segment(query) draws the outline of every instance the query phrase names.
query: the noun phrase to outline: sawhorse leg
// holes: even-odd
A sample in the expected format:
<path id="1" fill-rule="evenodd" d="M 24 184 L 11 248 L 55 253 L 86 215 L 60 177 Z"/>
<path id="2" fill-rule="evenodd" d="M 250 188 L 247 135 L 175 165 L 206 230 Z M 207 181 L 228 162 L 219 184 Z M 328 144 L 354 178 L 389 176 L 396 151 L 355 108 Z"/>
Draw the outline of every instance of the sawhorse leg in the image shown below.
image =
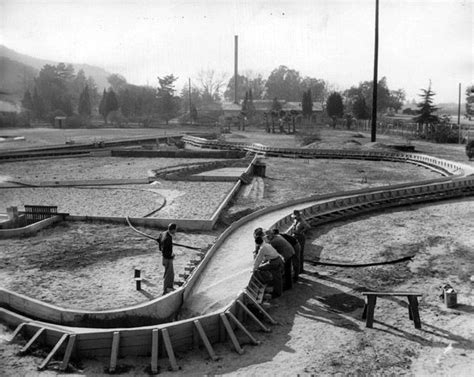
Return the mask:
<path id="1" fill-rule="evenodd" d="M 363 319 L 365 316 L 366 320 L 366 327 L 371 328 L 373 327 L 374 316 L 374 312 L 376 303 L 376 295 L 369 295 L 367 296 L 367 300 L 366 307 L 364 308 Z"/>
<path id="2" fill-rule="evenodd" d="M 414 321 L 415 328 L 420 329 L 421 329 L 421 322 L 419 314 L 418 301 L 416 296 L 407 296 L 409 304 L 409 315 L 410 319 Z"/>

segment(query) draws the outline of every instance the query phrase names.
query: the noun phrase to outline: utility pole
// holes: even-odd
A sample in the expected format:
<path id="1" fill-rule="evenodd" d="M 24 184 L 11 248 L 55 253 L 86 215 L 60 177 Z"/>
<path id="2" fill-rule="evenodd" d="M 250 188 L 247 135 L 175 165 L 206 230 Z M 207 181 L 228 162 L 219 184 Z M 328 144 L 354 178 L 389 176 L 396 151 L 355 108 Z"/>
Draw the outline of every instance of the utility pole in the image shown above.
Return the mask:
<path id="1" fill-rule="evenodd" d="M 458 102 L 458 115 L 457 120 L 459 139 L 458 141 L 460 145 L 461 143 L 461 134 L 462 134 L 460 121 L 461 105 L 461 83 L 459 83 L 459 87 Z"/>
<path id="2" fill-rule="evenodd" d="M 372 114 L 371 138 L 371 142 L 376 142 L 376 133 L 377 111 L 377 100 L 378 78 L 378 37 L 379 15 L 379 0 L 376 0 L 375 19 L 375 35 L 374 58 L 374 65 L 373 88 Z"/>
<path id="3" fill-rule="evenodd" d="M 234 103 L 236 104 L 240 103 L 238 101 L 238 37 L 236 34 L 234 37 L 234 91 L 235 89 L 234 96 Z"/>

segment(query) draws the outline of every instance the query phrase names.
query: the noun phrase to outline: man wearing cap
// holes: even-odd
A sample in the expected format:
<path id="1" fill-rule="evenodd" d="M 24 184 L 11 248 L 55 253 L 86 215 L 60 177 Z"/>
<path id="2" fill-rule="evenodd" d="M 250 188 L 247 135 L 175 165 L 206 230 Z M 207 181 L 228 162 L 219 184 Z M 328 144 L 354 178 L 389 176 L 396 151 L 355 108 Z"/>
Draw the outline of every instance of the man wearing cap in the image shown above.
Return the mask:
<path id="1" fill-rule="evenodd" d="M 300 245 L 300 267 L 299 272 L 304 274 L 304 257 L 305 237 L 305 233 L 312 227 L 308 223 L 303 217 L 300 211 L 295 209 L 292 215 L 293 223 L 289 231 L 290 234 L 297 239 Z"/>
<path id="2" fill-rule="evenodd" d="M 177 225 L 173 223 L 169 224 L 166 232 L 161 233 L 157 240 L 159 245 L 159 249 L 162 253 L 162 263 L 164 267 L 163 288 L 163 295 L 164 295 L 174 290 L 174 272 L 173 259 L 174 259 L 172 238 L 175 233 L 177 229 Z"/>

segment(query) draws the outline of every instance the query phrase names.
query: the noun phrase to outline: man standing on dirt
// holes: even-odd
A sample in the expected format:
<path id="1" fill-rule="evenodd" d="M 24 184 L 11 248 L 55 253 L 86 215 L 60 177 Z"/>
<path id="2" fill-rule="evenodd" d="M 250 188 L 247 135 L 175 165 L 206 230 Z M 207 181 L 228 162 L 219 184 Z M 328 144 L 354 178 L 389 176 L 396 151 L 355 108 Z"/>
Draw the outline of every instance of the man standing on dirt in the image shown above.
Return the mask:
<path id="1" fill-rule="evenodd" d="M 289 231 L 290 234 L 297 239 L 300 245 L 300 264 L 299 273 L 304 273 L 304 256 L 305 238 L 305 234 L 311 227 L 307 221 L 303 217 L 300 211 L 295 209 L 292 216 L 293 220 L 293 223 Z"/>
<path id="2" fill-rule="evenodd" d="M 174 290 L 174 272 L 173 259 L 174 259 L 172 238 L 176 231 L 178 226 L 174 223 L 170 223 L 166 232 L 161 233 L 157 240 L 159 245 L 159 249 L 162 253 L 162 263 L 164 267 L 163 290 L 163 295 L 164 295 Z"/>

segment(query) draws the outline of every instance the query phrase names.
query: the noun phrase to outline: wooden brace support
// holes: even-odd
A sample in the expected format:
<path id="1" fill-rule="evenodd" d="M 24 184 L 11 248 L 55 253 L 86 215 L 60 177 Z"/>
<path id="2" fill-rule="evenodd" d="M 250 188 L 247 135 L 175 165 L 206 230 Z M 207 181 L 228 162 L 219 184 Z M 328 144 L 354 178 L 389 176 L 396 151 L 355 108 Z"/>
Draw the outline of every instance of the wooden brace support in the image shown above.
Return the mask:
<path id="1" fill-rule="evenodd" d="M 28 350 L 42 334 L 45 330 L 45 328 L 40 328 L 33 336 L 28 342 L 19 352 L 21 354 L 26 353 Z"/>
<path id="2" fill-rule="evenodd" d="M 221 312 L 220 317 L 229 336 L 237 353 L 242 354 L 244 352 L 240 345 L 236 336 L 225 314 Z"/>
<path id="3" fill-rule="evenodd" d="M 68 334 L 63 334 L 59 341 L 56 344 L 52 350 L 47 356 L 37 369 L 40 370 L 44 370 L 47 366 L 51 360 L 53 358 L 60 348 L 62 346 L 69 336 Z"/>
<path id="4" fill-rule="evenodd" d="M 218 358 L 214 351 L 210 342 L 206 334 L 205 333 L 203 328 L 199 320 L 195 320 L 194 323 L 200 337 L 204 344 L 209 355 L 213 361 L 216 361 Z"/>
<path id="5" fill-rule="evenodd" d="M 255 345 L 259 345 L 260 343 L 245 327 L 236 317 L 231 311 L 226 312 L 226 313 L 236 325 L 238 327 L 247 335 L 251 342 Z"/>
<path id="6" fill-rule="evenodd" d="M 264 315 L 270 322 L 270 323 L 275 325 L 279 323 L 273 319 L 263 308 L 252 296 L 252 295 L 247 292 L 245 292 L 246 295 L 250 300 Z"/>
<path id="7" fill-rule="evenodd" d="M 264 332 L 271 332 L 271 329 L 266 326 L 249 310 L 242 301 L 238 300 L 237 299 L 237 304 L 244 310 L 246 314 L 250 316 L 261 328 Z"/>
<path id="8" fill-rule="evenodd" d="M 170 363 L 171 369 L 174 371 L 180 370 L 177 364 L 173 349 L 169 335 L 168 331 L 165 327 L 163 330 L 162 328 L 162 334 L 164 343 L 166 350 Z"/>

